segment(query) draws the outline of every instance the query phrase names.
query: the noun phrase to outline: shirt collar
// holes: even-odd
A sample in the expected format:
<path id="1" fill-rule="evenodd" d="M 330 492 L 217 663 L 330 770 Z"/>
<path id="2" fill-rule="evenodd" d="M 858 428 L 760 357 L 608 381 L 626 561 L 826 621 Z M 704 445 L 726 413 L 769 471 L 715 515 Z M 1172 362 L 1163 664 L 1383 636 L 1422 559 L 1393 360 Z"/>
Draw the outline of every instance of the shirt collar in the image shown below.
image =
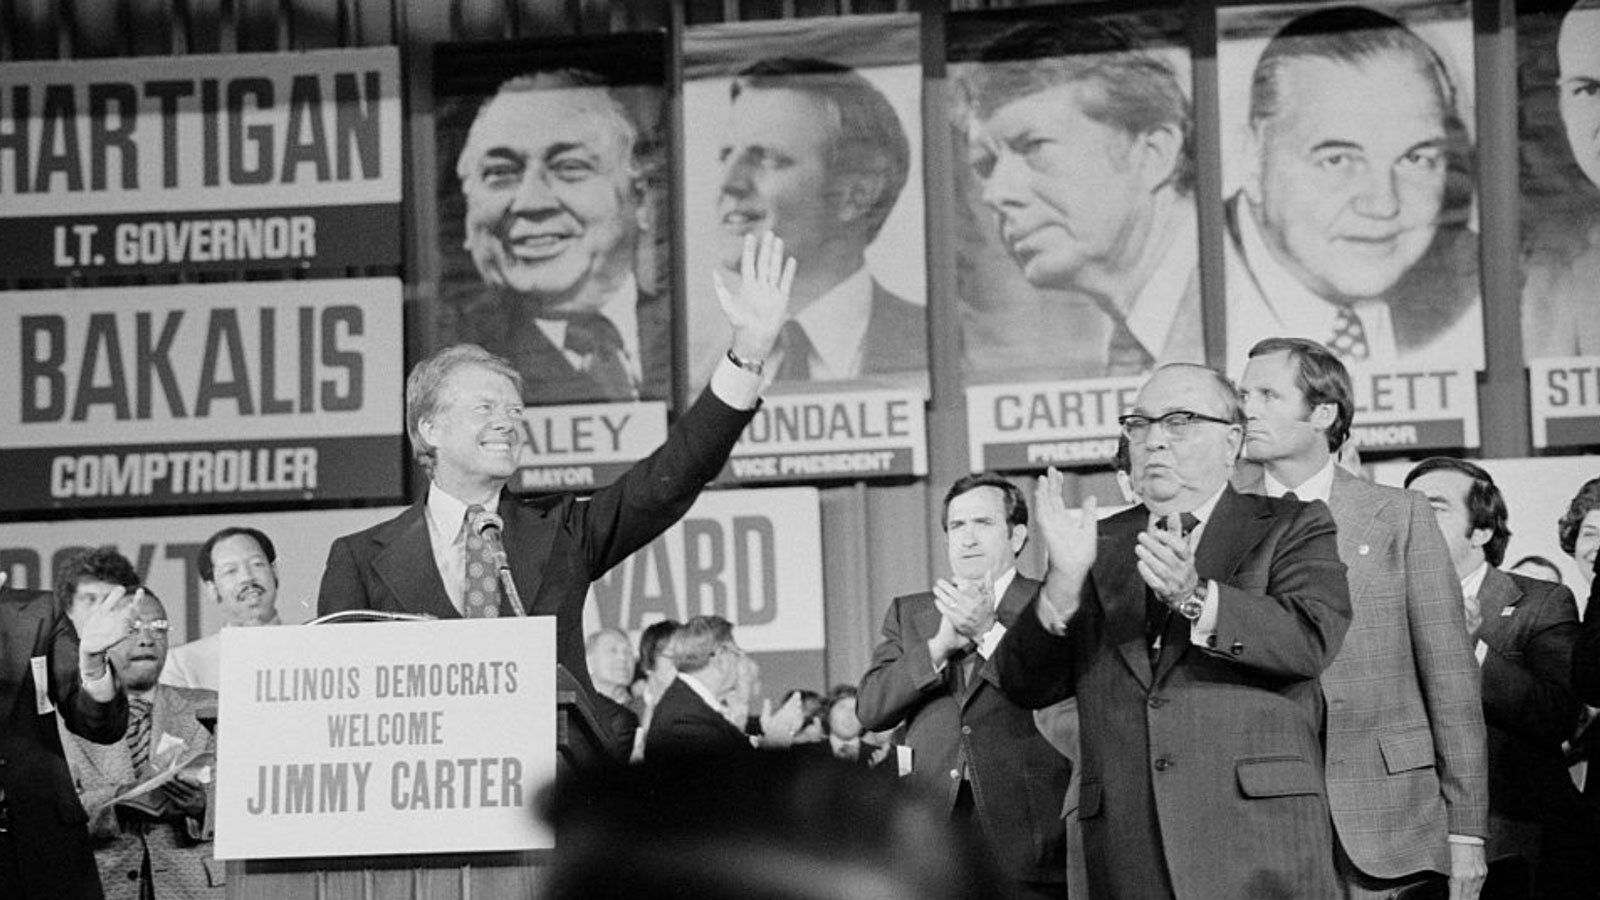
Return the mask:
<path id="1" fill-rule="evenodd" d="M 1335 463 L 1331 454 L 1322 467 L 1299 486 L 1291 488 L 1281 483 L 1268 472 L 1263 469 L 1265 493 L 1270 497 L 1281 497 L 1292 489 L 1300 501 L 1322 500 L 1325 504 L 1330 499 L 1335 473 Z"/>
<path id="2" fill-rule="evenodd" d="M 1187 214 L 1170 216 L 1176 228 L 1169 236 L 1171 244 L 1150 277 L 1136 294 L 1124 314 L 1128 329 L 1152 355 L 1159 357 L 1178 318 L 1182 304 L 1198 271 L 1197 223 L 1192 204 L 1186 204 Z"/>
<path id="3" fill-rule="evenodd" d="M 466 513 L 470 504 L 451 495 L 436 484 L 430 484 L 426 504 L 427 515 L 433 535 L 444 544 L 454 544 L 464 539 Z M 499 489 L 482 504 L 486 510 L 494 511 L 498 508 L 501 493 Z"/>
<path id="4" fill-rule="evenodd" d="M 723 709 L 721 700 L 702 682 L 692 674 L 679 671 L 676 676 L 692 690 L 709 706 L 720 713 Z"/>
<path id="5" fill-rule="evenodd" d="M 1483 561 L 1471 572 L 1461 579 L 1461 587 L 1464 598 L 1476 598 L 1489 568 L 1487 561 Z"/>
<path id="6" fill-rule="evenodd" d="M 1247 199 L 1243 201 L 1237 217 L 1241 249 L 1249 272 L 1256 282 L 1262 301 L 1276 318 L 1280 333 L 1322 341 L 1332 334 L 1338 315 L 1338 306 L 1307 288 L 1274 257 L 1258 227 L 1253 208 Z M 1397 353 L 1387 301 L 1380 298 L 1354 301 L 1351 306 L 1360 318 L 1368 343 L 1370 361 L 1393 360 Z"/>
<path id="7" fill-rule="evenodd" d="M 628 273 L 615 288 L 603 294 L 600 306 L 595 311 L 613 324 L 620 335 L 625 363 L 635 380 L 641 379 L 642 374 L 637 318 L 637 307 L 639 296 L 638 282 L 634 274 Z M 551 343 L 558 348 L 564 348 L 567 320 L 563 318 L 536 318 L 535 324 Z"/>
<path id="8" fill-rule="evenodd" d="M 997 607 L 1005 595 L 1018 574 L 1014 565 L 997 577 L 993 585 L 994 599 Z"/>
<path id="9" fill-rule="evenodd" d="M 812 380 L 858 378 L 861 369 L 864 338 L 870 321 L 872 300 L 872 278 L 864 265 L 793 316 L 804 328 L 813 350 L 815 363 L 820 358 L 820 366 L 813 365 L 811 372 Z"/>
<path id="10" fill-rule="evenodd" d="M 1198 524 L 1191 534 L 1191 546 L 1198 537 L 1198 533 L 1205 526 L 1227 485 L 1225 482 L 1220 488 L 1205 501 L 1197 507 L 1189 511 L 1196 519 Z M 1148 514 L 1152 523 L 1165 517 L 1152 511 Z"/>

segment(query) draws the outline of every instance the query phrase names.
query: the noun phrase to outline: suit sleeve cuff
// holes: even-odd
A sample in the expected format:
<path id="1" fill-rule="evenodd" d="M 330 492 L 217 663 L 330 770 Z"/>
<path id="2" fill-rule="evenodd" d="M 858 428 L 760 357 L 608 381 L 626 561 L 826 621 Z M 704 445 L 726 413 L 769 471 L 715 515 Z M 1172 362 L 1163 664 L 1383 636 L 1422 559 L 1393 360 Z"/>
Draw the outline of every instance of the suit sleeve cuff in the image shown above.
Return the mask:
<path id="1" fill-rule="evenodd" d="M 1207 595 L 1204 601 L 1201 614 L 1191 625 L 1190 643 L 1201 648 L 1212 646 L 1211 638 L 1216 634 L 1220 600 L 1220 591 L 1216 579 L 1210 579 L 1207 583 Z"/>
<path id="2" fill-rule="evenodd" d="M 116 687 L 110 666 L 108 665 L 99 677 L 93 679 L 80 675 L 80 680 L 82 687 L 87 694 L 97 702 L 106 704 L 116 697 Z"/>
<path id="3" fill-rule="evenodd" d="M 1482 846 L 1486 843 L 1483 838 L 1470 835 L 1448 834 L 1448 843 L 1478 846 Z"/>
<path id="4" fill-rule="evenodd" d="M 709 382 L 709 388 L 716 397 L 733 409 L 744 411 L 755 408 L 758 404 L 764 381 L 763 377 L 735 365 L 724 355 L 718 361 Z"/>

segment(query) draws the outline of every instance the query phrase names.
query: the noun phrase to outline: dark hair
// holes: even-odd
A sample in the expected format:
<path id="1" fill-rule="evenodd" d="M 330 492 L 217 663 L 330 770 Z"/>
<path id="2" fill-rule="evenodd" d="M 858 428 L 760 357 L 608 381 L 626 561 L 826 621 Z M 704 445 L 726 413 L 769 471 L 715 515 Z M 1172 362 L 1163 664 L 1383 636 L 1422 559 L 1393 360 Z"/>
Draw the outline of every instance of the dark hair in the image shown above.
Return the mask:
<path id="1" fill-rule="evenodd" d="M 253 540 L 264 554 L 270 564 L 276 562 L 276 552 L 274 544 L 266 534 L 257 529 L 245 526 L 230 526 L 219 530 L 206 539 L 197 554 L 197 569 L 202 582 L 212 582 L 214 578 L 214 566 L 212 555 L 215 546 L 223 541 L 236 536 L 244 536 Z"/>
<path id="2" fill-rule="evenodd" d="M 1115 471 L 1130 475 L 1132 471 L 1131 460 L 1131 442 L 1126 433 L 1119 429 L 1117 448 L 1113 460 Z"/>
<path id="3" fill-rule="evenodd" d="M 1309 409 L 1322 404 L 1329 404 L 1335 407 L 1335 418 L 1325 434 L 1330 452 L 1337 452 L 1349 436 L 1354 414 L 1353 388 L 1348 370 L 1340 359 L 1324 345 L 1309 339 L 1292 337 L 1271 337 L 1258 342 L 1248 351 L 1248 359 L 1280 352 L 1287 354 L 1296 366 L 1296 385 L 1302 393 Z"/>
<path id="4" fill-rule="evenodd" d="M 1576 540 L 1585 517 L 1593 510 L 1600 507 L 1600 476 L 1585 482 L 1570 502 L 1567 511 L 1558 522 L 1558 536 L 1561 549 L 1569 555 L 1575 554 Z"/>
<path id="5" fill-rule="evenodd" d="M 784 695 L 783 700 L 785 704 L 791 696 L 798 695 L 801 701 L 802 717 L 800 727 L 801 731 L 814 723 L 819 724 L 825 734 L 827 729 L 826 722 L 826 717 L 831 705 L 821 693 L 807 689 L 792 689 Z"/>
<path id="6" fill-rule="evenodd" d="M 745 90 L 789 90 L 809 95 L 824 103 L 829 112 L 824 121 L 809 123 L 827 136 L 828 157 L 825 166 L 830 178 L 861 172 L 884 177 L 884 184 L 864 220 L 869 241 L 875 239 L 907 183 L 910 167 L 910 143 L 897 112 L 880 90 L 852 68 L 824 60 L 799 57 L 778 57 L 760 60 L 741 71 L 730 87 L 730 99 L 737 100 Z"/>
<path id="7" fill-rule="evenodd" d="M 1508 512 L 1500 491 L 1487 471 L 1468 461 L 1445 457 L 1431 457 L 1417 464 L 1405 477 L 1404 484 L 1408 489 L 1416 479 L 1428 473 L 1438 471 L 1452 471 L 1465 475 L 1471 482 L 1465 497 L 1468 516 L 1468 534 L 1479 529 L 1488 529 L 1492 533 L 1483 550 L 1488 563 L 1497 567 L 1502 563 L 1511 532 L 1507 526 Z"/>
<path id="8" fill-rule="evenodd" d="M 1525 565 L 1532 565 L 1548 569 L 1555 574 L 1557 583 L 1564 581 L 1560 567 L 1551 560 L 1541 555 L 1529 554 L 1519 559 L 1507 568 L 1514 570 Z"/>
<path id="9" fill-rule="evenodd" d="M 1192 193 L 1195 177 L 1192 106 L 1174 68 L 1167 61 L 1141 47 L 1138 39 L 1114 23 L 1083 17 L 1070 24 L 1031 22 L 1013 28 L 984 47 L 978 64 L 956 82 L 957 100 L 967 118 L 987 119 L 1006 104 L 1053 87 L 1080 84 L 1090 88 L 1080 95 L 1081 112 L 1090 120 L 1135 137 L 1172 125 L 1181 133 L 1182 146 L 1169 182 L 1182 194 Z"/>
<path id="10" fill-rule="evenodd" d="M 1026 525 L 1029 520 L 1029 512 L 1025 496 L 1019 488 L 1002 475 L 994 472 L 984 472 L 963 476 L 953 483 L 944 496 L 941 529 L 947 525 L 949 504 L 958 496 L 982 487 L 994 487 L 1002 492 L 1007 524 L 1011 526 Z"/>
<path id="11" fill-rule="evenodd" d="M 716 756 L 647 757 L 641 765 L 582 768 L 559 780 L 541 805 L 561 844 L 541 895 L 553 900 L 622 896 L 634 900 L 750 900 L 846 900 L 863 896 L 947 900 L 993 895 L 999 876 L 982 843 L 971 838 L 930 795 L 903 781 L 806 750 L 773 750 Z"/>
<path id="12" fill-rule="evenodd" d="M 131 591 L 140 585 L 141 580 L 131 561 L 116 550 L 114 546 L 107 545 L 96 548 L 85 550 L 64 560 L 55 571 L 53 582 L 53 591 L 59 609 L 64 615 L 70 612 L 73 598 L 80 583 L 88 581 L 97 581 L 126 588 Z"/>
<path id="13" fill-rule="evenodd" d="M 665 619 L 649 625 L 641 632 L 637 665 L 637 678 L 642 678 L 655 668 L 658 657 L 666 655 L 670 658 L 669 649 L 671 636 L 682 626 L 676 620 Z"/>

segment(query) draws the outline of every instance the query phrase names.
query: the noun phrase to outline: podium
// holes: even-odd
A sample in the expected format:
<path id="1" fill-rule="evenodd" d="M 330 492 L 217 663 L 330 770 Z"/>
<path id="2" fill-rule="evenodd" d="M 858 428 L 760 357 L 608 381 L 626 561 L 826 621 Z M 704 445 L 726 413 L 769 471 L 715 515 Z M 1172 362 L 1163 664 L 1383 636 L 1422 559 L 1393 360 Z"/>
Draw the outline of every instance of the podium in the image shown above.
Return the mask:
<path id="1" fill-rule="evenodd" d="M 484 900 L 488 898 L 525 898 L 535 895 L 554 853 L 553 849 L 485 852 L 398 853 L 393 855 L 372 855 L 226 860 L 227 896 L 231 900 L 446 900 Z M 557 664 L 555 680 L 555 776 L 558 781 L 585 769 L 618 764 L 611 749 L 617 744 L 607 725 L 596 713 L 590 695 L 571 672 Z M 436 815 L 418 811 L 405 827 L 423 830 L 438 827 Z M 227 697 L 218 730 L 224 743 L 229 730 Z M 316 629 L 350 635 L 366 629 Z M 377 707 L 377 700 L 363 697 L 367 705 Z M 396 790 L 385 782 L 382 791 Z"/>

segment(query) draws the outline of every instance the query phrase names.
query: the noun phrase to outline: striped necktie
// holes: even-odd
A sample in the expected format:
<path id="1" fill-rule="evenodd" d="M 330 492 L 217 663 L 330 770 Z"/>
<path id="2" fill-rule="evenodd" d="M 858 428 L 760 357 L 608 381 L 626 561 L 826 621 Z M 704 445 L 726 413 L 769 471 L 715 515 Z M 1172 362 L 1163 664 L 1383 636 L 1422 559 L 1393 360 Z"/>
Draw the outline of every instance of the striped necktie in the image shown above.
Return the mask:
<path id="1" fill-rule="evenodd" d="M 130 751 L 130 758 L 136 772 L 145 766 L 149 760 L 153 724 L 152 719 L 152 703 L 149 699 L 139 698 L 129 698 L 129 725 L 124 739 Z"/>

